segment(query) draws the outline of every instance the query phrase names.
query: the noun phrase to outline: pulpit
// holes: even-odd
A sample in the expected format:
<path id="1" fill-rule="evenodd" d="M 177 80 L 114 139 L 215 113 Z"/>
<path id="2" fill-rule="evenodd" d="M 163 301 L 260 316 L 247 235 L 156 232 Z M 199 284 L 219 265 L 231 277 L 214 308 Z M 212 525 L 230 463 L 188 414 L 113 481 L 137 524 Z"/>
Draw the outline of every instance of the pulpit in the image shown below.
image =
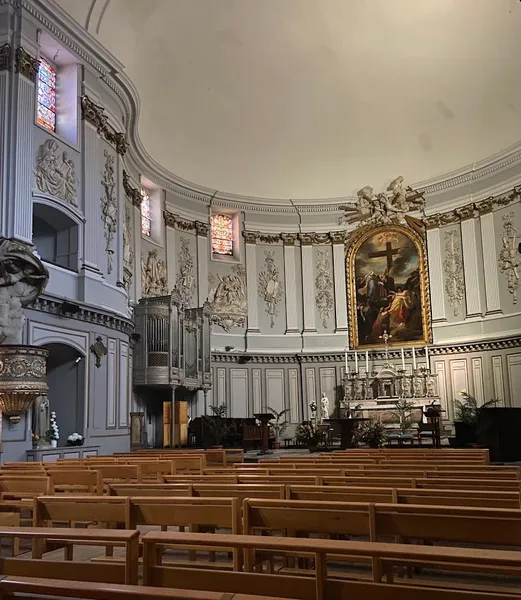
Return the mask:
<path id="1" fill-rule="evenodd" d="M 354 447 L 353 438 L 353 434 L 359 423 L 371 420 L 366 418 L 331 418 L 326 420 L 326 422 L 332 424 L 338 424 L 340 429 L 341 439 L 341 449 L 343 450 Z"/>
<path id="2" fill-rule="evenodd" d="M 261 455 L 269 454 L 269 422 L 275 418 L 273 414 L 269 413 L 261 413 L 259 414 L 254 414 L 254 417 L 260 421 L 261 425 L 261 448 L 258 454 Z"/>

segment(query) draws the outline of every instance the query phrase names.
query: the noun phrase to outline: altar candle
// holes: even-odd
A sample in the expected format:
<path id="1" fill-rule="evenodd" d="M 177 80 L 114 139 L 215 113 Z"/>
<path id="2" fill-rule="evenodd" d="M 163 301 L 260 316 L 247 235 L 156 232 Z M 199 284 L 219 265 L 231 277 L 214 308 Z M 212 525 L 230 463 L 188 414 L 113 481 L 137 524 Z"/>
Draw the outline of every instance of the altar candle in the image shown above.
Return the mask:
<path id="1" fill-rule="evenodd" d="M 355 353 L 355 372 L 358 373 L 358 354 L 356 350 Z"/>
<path id="2" fill-rule="evenodd" d="M 347 373 L 349 369 L 348 364 L 348 351 L 347 353 L 348 348 L 346 346 L 345 351 L 345 372 Z"/>
<path id="3" fill-rule="evenodd" d="M 366 349 L 365 356 L 365 367 L 366 373 L 369 373 L 369 355 L 367 350 Z"/>
<path id="4" fill-rule="evenodd" d="M 415 371 L 417 366 L 416 363 L 416 358 L 415 349 L 413 346 L 412 351 L 413 368 Z"/>
<path id="5" fill-rule="evenodd" d="M 405 372 L 405 355 L 404 348 L 401 349 L 402 368 Z"/>
<path id="6" fill-rule="evenodd" d="M 429 351 L 428 346 L 425 346 L 425 356 L 427 369 L 429 369 L 430 365 L 429 364 Z"/>

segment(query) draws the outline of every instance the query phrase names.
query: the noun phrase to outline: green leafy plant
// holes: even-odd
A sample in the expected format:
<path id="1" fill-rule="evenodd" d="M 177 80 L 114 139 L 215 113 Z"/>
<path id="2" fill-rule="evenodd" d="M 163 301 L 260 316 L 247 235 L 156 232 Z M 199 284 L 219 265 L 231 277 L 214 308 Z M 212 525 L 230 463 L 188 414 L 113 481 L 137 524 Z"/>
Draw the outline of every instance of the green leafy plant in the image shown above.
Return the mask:
<path id="1" fill-rule="evenodd" d="M 499 399 L 492 399 L 479 406 L 476 399 L 463 389 L 459 393 L 463 400 L 456 400 L 455 405 L 456 409 L 455 414 L 455 419 L 456 421 L 465 423 L 473 427 L 477 427 L 478 420 L 481 410 L 494 406 L 499 402 Z"/>
<path id="2" fill-rule="evenodd" d="M 204 415 L 203 418 L 205 423 L 212 433 L 213 439 L 215 445 L 223 445 L 225 439 L 230 429 L 226 421 L 227 415 L 227 404 L 222 404 L 218 406 L 210 406 L 210 410 L 212 411 L 213 415 Z"/>
<path id="3" fill-rule="evenodd" d="M 384 425 L 380 422 L 376 421 L 370 421 L 362 427 L 359 437 L 361 443 L 373 448 L 383 447 L 387 438 Z"/>
<path id="4" fill-rule="evenodd" d="M 275 418 L 275 423 L 272 424 L 273 429 L 275 434 L 275 441 L 279 442 L 282 435 L 283 435 L 288 426 L 288 421 L 282 419 L 286 413 L 289 413 L 289 409 L 286 409 L 280 412 L 278 412 L 272 408 L 268 406 L 267 410 L 273 414 Z"/>
<path id="5" fill-rule="evenodd" d="M 412 417 L 412 412 L 415 407 L 413 403 L 409 402 L 405 399 L 401 399 L 396 403 L 395 407 L 395 411 L 392 411 L 391 414 L 398 422 L 398 427 L 403 435 L 413 425 L 414 421 Z"/>
<path id="6" fill-rule="evenodd" d="M 310 451 L 326 445 L 327 439 L 327 432 L 310 422 L 305 421 L 299 424 L 297 427 L 295 436 L 298 443 L 306 446 Z"/>

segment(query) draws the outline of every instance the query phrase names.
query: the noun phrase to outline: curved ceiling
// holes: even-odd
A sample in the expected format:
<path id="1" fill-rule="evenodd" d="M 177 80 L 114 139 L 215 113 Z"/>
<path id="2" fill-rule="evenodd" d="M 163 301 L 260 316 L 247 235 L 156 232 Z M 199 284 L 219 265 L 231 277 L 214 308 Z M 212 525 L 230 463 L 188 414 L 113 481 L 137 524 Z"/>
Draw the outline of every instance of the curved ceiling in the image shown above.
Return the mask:
<path id="1" fill-rule="evenodd" d="M 92 0 L 58 0 L 61 5 L 123 63 L 140 96 L 139 136 L 148 152 L 161 165 L 183 179 L 222 192 L 269 198 L 323 198 L 349 195 L 368 183 L 377 189 L 401 173 L 409 183 L 423 181 L 487 158 L 518 141 L 521 106 L 521 4 L 516 0 Z"/>

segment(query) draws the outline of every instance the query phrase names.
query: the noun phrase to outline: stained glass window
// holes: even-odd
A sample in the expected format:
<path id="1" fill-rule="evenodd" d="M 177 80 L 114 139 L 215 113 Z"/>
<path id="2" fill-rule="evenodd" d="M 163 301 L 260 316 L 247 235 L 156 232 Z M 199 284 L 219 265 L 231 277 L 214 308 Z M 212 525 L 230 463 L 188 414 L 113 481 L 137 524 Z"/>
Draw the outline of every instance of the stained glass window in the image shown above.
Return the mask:
<path id="1" fill-rule="evenodd" d="M 212 245 L 212 252 L 216 254 L 225 255 L 233 255 L 233 220 L 231 217 L 224 215 L 213 215 L 211 223 Z"/>
<path id="2" fill-rule="evenodd" d="M 37 105 L 37 122 L 49 131 L 56 132 L 56 70 L 43 58 L 41 58 L 38 73 L 37 88 L 38 92 Z"/>
<path id="3" fill-rule="evenodd" d="M 151 236 L 151 210 L 150 197 L 146 190 L 142 189 L 141 192 L 142 197 L 141 208 L 141 222 L 142 234 L 147 236 Z"/>

